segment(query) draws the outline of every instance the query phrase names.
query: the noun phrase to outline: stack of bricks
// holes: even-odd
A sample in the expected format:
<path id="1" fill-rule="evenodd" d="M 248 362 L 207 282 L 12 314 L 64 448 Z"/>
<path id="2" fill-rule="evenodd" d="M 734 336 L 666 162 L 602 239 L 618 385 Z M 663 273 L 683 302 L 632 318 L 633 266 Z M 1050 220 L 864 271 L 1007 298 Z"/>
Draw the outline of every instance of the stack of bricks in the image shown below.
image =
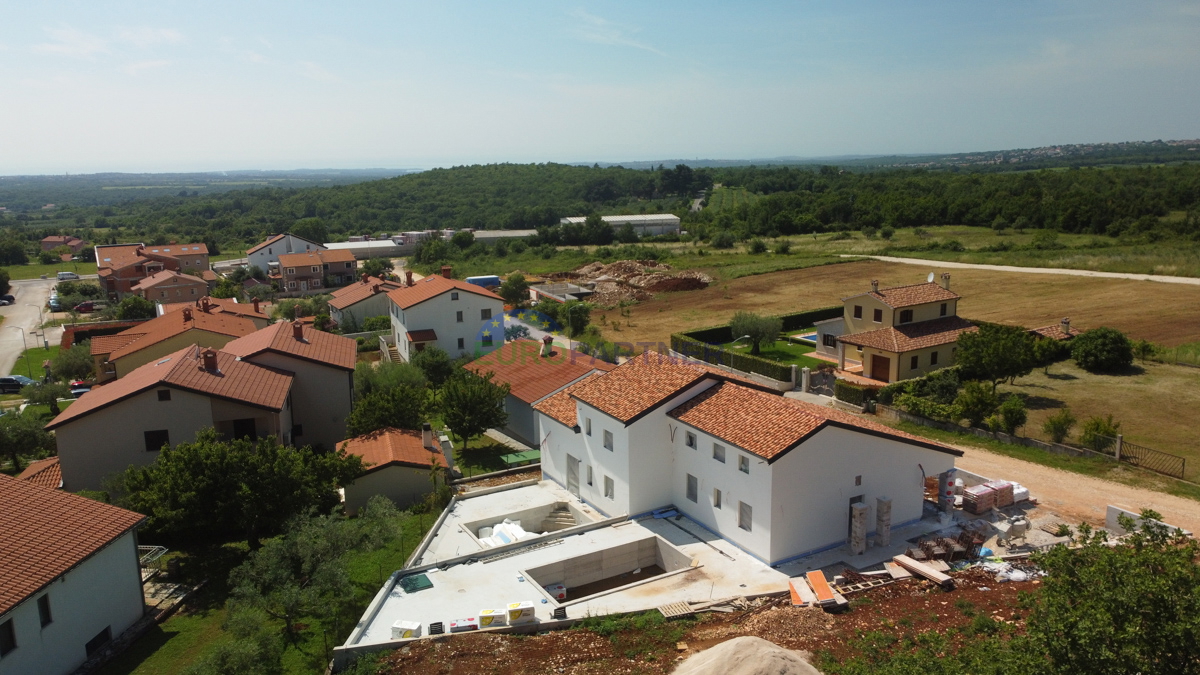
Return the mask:
<path id="1" fill-rule="evenodd" d="M 1013 505 L 1014 501 L 1013 493 L 1014 489 L 1011 482 L 1000 480 L 996 480 L 984 484 L 995 492 L 995 507 L 1002 508 Z"/>
<path id="2" fill-rule="evenodd" d="M 964 489 L 963 494 L 963 509 L 968 512 L 974 514 L 981 514 L 986 513 L 992 509 L 995 504 L 996 491 L 986 485 L 979 485 Z"/>

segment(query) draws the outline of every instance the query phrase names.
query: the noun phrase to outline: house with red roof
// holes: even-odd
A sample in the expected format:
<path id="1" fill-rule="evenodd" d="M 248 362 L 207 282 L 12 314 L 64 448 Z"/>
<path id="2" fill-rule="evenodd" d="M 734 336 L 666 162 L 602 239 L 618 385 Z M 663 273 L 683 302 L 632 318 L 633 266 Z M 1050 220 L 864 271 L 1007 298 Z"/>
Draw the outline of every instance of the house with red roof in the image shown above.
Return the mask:
<path id="1" fill-rule="evenodd" d="M 210 348 L 219 348 L 236 338 L 254 333 L 258 328 L 252 319 L 238 314 L 217 311 L 218 306 L 201 303 L 200 307 L 185 306 L 178 312 L 169 312 L 113 335 L 94 337 L 90 344 L 98 382 L 124 377 L 139 367 L 192 344 Z"/>
<path id="2" fill-rule="evenodd" d="M 146 520 L 143 515 L 70 493 L 0 474 L 0 518 L 6 526 L 0 541 L 0 672 L 66 675 L 73 672 L 141 619 L 145 611 L 135 530 Z"/>
<path id="3" fill-rule="evenodd" d="M 55 432 L 64 490 L 101 490 L 105 478 L 132 465 L 151 464 L 165 445 L 193 441 L 199 431 L 211 427 L 227 438 L 275 436 L 282 444 L 291 444 L 294 425 L 292 403 L 293 373 L 247 361 L 233 354 L 205 348 L 192 344 L 148 363 L 118 379 L 88 391 L 45 426 Z"/>
<path id="4" fill-rule="evenodd" d="M 279 256 L 283 254 L 304 253 L 327 250 L 322 244 L 288 233 L 270 236 L 263 242 L 251 248 L 247 252 L 248 265 L 259 269 L 265 273 L 275 273 L 279 265 Z"/>
<path id="5" fill-rule="evenodd" d="M 194 301 L 174 303 L 166 303 L 156 302 L 156 314 L 161 316 L 169 312 L 190 308 L 194 311 L 199 310 L 208 313 L 225 314 L 244 317 L 250 319 L 258 329 L 265 328 L 273 322 L 267 310 L 270 305 L 254 298 L 248 302 L 242 303 L 235 298 L 214 298 L 207 295 Z"/>
<path id="6" fill-rule="evenodd" d="M 783 397 L 777 392 L 703 364 L 647 352 L 605 373 L 591 374 L 533 405 L 538 418 L 543 476 L 558 483 L 603 514 L 636 516 L 670 506 L 757 558 L 771 565 L 845 544 L 853 518 L 869 534 L 883 535 L 922 518 L 925 477 L 950 473 L 961 451 L 834 409 Z"/>
<path id="7" fill-rule="evenodd" d="M 40 243 L 42 251 L 48 252 L 60 247 L 65 246 L 69 248 L 72 255 L 77 255 L 81 250 L 87 246 L 86 242 L 76 237 L 68 235 L 50 235 L 42 239 Z"/>
<path id="8" fill-rule="evenodd" d="M 360 329 L 367 318 L 388 316 L 390 306 L 387 295 L 390 291 L 403 288 L 404 283 L 368 276 L 364 273 L 359 280 L 334 291 L 328 303 L 330 317 L 345 331 L 347 327 Z"/>
<path id="9" fill-rule="evenodd" d="M 366 469 L 363 475 L 344 487 L 344 506 L 348 513 L 355 514 L 375 495 L 385 496 L 404 509 L 418 502 L 432 491 L 431 471 L 435 468 L 448 469 L 453 467 L 452 449 L 448 445 L 444 448 L 428 423 L 421 431 L 404 429 L 384 428 L 344 441 L 339 447 L 348 454 L 360 457 Z"/>
<path id="10" fill-rule="evenodd" d="M 414 353 L 434 344 L 445 351 L 453 358 L 466 355 L 482 355 L 504 343 L 503 300 L 496 294 L 482 287 L 452 278 L 450 267 L 442 267 L 442 274 L 429 276 L 388 292 L 392 330 L 391 339 L 401 359 L 408 361 Z"/>
<path id="11" fill-rule="evenodd" d="M 316 293 L 350 283 L 357 277 L 357 260 L 349 250 L 321 250 L 305 253 L 284 254 L 279 256 L 280 287 L 284 292 L 294 294 Z"/>
<path id="12" fill-rule="evenodd" d="M 29 481 L 34 484 L 54 489 L 58 489 L 62 487 L 61 469 L 58 456 L 32 461 L 16 478 Z"/>
<path id="13" fill-rule="evenodd" d="M 146 278 L 167 270 L 186 274 L 193 271 L 200 273 L 209 269 L 209 256 L 207 246 L 202 243 L 157 245 L 147 246 L 141 243 L 131 244 L 95 245 L 98 278 L 101 286 L 114 301 L 135 293 L 134 286 Z"/>
<path id="14" fill-rule="evenodd" d="M 203 277 L 190 274 L 185 274 L 171 270 L 162 270 L 135 283 L 131 289 L 133 293 L 153 302 L 180 302 L 190 300 L 194 301 L 207 295 L 209 291 L 209 284 Z"/>

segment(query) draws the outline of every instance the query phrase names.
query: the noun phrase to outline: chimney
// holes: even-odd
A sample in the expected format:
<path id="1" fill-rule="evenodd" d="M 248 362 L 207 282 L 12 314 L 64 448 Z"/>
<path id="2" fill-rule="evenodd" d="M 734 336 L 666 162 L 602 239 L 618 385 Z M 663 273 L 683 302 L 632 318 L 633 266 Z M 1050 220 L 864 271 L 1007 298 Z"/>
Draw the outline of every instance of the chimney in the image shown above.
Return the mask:
<path id="1" fill-rule="evenodd" d="M 260 313 L 259 303 L 259 299 L 254 297 L 253 302 L 253 308 L 255 313 Z"/>
<path id="2" fill-rule="evenodd" d="M 294 305 L 293 316 L 294 319 L 297 320 L 301 318 L 302 314 L 301 315 L 302 310 L 300 304 Z"/>
<path id="3" fill-rule="evenodd" d="M 201 298 L 200 302 L 201 306 L 201 310 L 206 313 L 209 313 L 211 308 L 209 299 L 206 295 L 205 297 Z"/>
<path id="4" fill-rule="evenodd" d="M 1071 335 L 1070 326 L 1070 321 L 1069 317 L 1065 317 L 1061 319 L 1060 324 L 1063 332 L 1067 335 Z"/>
<path id="5" fill-rule="evenodd" d="M 303 340 L 303 325 L 299 320 L 292 322 L 293 336 L 296 340 Z"/>
<path id="6" fill-rule="evenodd" d="M 361 282 L 365 284 L 368 283 L 369 276 L 368 274 L 364 272 L 361 276 Z"/>
<path id="7" fill-rule="evenodd" d="M 941 274 L 941 284 L 944 289 L 949 290 L 950 288 L 950 273 L 946 272 Z"/>
<path id="8" fill-rule="evenodd" d="M 444 264 L 441 268 L 441 273 L 444 278 L 448 279 L 452 279 L 452 267 Z"/>
<path id="9" fill-rule="evenodd" d="M 181 310 L 183 314 L 183 319 L 185 322 L 190 321 L 193 319 L 192 310 L 190 307 L 186 307 Z"/>
<path id="10" fill-rule="evenodd" d="M 413 273 L 410 271 L 405 271 L 405 278 L 406 282 L 405 282 L 407 286 L 413 286 Z"/>
<path id="11" fill-rule="evenodd" d="M 217 351 L 210 349 L 203 351 L 201 354 L 203 362 L 203 369 L 210 372 L 218 372 L 217 357 Z"/>
<path id="12" fill-rule="evenodd" d="M 433 441 L 433 435 L 431 425 L 430 423 L 422 423 L 422 443 L 424 448 L 431 450 L 436 450 Z"/>
<path id="13" fill-rule="evenodd" d="M 877 280 L 873 280 L 871 281 L 872 291 L 874 293 L 878 293 L 879 289 L 879 281 Z"/>

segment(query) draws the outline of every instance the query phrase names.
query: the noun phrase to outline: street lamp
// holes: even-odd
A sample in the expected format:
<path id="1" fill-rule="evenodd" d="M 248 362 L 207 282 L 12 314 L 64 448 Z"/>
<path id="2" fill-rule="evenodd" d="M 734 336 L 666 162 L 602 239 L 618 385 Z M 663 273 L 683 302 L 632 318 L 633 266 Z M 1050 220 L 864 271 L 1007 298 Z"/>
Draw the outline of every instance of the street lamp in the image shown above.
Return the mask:
<path id="1" fill-rule="evenodd" d="M 48 350 L 48 342 L 45 337 L 44 319 L 42 306 L 26 303 L 26 306 L 34 307 L 39 310 L 39 327 L 42 331 L 40 336 L 43 341 L 43 348 Z M 31 334 L 37 335 L 37 331 L 30 331 Z"/>
<path id="2" fill-rule="evenodd" d="M 9 328 L 11 328 L 20 332 L 22 336 L 23 348 L 23 352 L 22 356 L 25 358 L 27 366 L 27 371 L 31 380 L 32 378 L 33 380 L 31 367 L 28 355 L 24 353 L 28 351 L 26 340 L 24 336 L 25 334 L 23 328 L 14 326 Z"/>

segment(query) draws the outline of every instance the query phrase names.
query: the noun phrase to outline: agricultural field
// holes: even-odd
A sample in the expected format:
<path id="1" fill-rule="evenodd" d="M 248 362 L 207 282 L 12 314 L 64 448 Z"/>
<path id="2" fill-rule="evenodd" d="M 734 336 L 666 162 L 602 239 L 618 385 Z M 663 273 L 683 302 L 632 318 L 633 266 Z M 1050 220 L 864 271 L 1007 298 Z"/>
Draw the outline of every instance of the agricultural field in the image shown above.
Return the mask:
<path id="1" fill-rule="evenodd" d="M 728 210 L 733 210 L 743 205 L 748 207 L 752 205 L 759 199 L 758 195 L 743 188 L 727 187 L 719 187 L 713 189 L 707 200 L 707 204 L 705 208 L 717 212 Z"/>

